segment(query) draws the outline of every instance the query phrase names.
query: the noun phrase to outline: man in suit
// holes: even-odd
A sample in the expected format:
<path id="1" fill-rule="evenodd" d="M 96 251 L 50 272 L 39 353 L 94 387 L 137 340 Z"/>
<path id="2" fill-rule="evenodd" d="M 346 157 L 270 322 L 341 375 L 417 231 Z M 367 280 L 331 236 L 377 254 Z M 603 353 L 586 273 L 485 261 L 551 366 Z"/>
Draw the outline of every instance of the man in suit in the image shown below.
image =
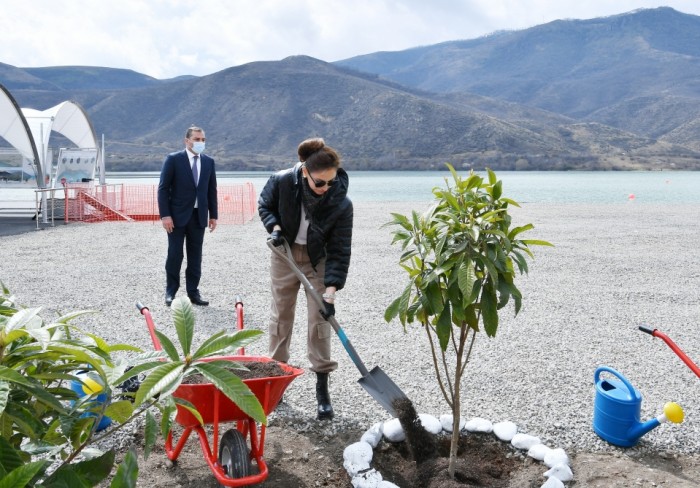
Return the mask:
<path id="1" fill-rule="evenodd" d="M 185 134 L 185 150 L 169 154 L 163 163 L 158 190 L 158 204 L 162 224 L 168 235 L 168 252 L 165 266 L 166 272 L 165 304 L 170 306 L 180 286 L 180 272 L 183 259 L 183 244 L 187 254 L 187 266 L 185 272 L 187 294 L 193 304 L 203 306 L 210 304 L 200 296 L 199 285 L 201 273 L 202 248 L 206 226 L 213 232 L 217 225 L 218 212 L 217 201 L 217 185 L 214 160 L 203 153 L 205 146 L 205 131 L 198 127 L 190 127 Z"/>

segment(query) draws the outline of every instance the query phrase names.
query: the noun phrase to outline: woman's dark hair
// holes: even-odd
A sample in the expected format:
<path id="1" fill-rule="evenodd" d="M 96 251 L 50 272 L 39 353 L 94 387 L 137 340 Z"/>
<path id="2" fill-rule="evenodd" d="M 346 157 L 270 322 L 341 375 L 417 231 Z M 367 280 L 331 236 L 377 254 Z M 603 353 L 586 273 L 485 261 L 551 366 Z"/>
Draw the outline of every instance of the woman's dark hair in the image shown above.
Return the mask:
<path id="1" fill-rule="evenodd" d="M 312 138 L 302 141 L 298 147 L 299 160 L 306 165 L 309 172 L 325 170 L 331 168 L 339 168 L 341 165 L 340 155 L 334 149 L 325 145 L 323 138 Z"/>

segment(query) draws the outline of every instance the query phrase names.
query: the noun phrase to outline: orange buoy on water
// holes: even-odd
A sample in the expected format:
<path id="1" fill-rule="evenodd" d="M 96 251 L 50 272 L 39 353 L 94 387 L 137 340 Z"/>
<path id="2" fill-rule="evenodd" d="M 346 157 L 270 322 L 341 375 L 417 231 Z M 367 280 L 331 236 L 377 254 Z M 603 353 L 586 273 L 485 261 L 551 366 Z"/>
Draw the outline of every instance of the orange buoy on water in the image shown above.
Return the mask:
<path id="1" fill-rule="evenodd" d="M 629 200 L 633 200 L 637 197 L 633 194 L 629 194 L 628 198 Z"/>

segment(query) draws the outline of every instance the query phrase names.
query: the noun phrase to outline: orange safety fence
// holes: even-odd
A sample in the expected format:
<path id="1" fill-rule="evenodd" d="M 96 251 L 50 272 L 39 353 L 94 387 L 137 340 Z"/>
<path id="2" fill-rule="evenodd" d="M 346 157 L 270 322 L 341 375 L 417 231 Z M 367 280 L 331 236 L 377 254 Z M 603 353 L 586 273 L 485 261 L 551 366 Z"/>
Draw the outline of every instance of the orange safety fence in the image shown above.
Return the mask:
<path id="1" fill-rule="evenodd" d="M 89 183 L 71 183 L 65 185 L 65 221 L 84 222 L 127 221 L 160 221 L 157 198 L 157 185 L 134 185 L 116 184 L 96 185 Z M 257 197 L 252 182 L 238 185 L 228 185 L 218 186 L 218 224 L 242 224 L 252 219 L 257 211 Z"/>

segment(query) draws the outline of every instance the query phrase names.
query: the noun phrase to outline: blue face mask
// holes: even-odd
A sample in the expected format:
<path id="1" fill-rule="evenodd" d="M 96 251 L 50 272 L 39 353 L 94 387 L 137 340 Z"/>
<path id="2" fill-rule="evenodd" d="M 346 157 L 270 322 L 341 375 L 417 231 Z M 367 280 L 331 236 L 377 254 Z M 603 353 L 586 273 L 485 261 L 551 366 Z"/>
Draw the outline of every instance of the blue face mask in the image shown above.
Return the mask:
<path id="1" fill-rule="evenodd" d="M 195 153 L 200 154 L 205 150 L 205 142 L 199 141 L 194 141 L 192 147 L 192 149 Z"/>

